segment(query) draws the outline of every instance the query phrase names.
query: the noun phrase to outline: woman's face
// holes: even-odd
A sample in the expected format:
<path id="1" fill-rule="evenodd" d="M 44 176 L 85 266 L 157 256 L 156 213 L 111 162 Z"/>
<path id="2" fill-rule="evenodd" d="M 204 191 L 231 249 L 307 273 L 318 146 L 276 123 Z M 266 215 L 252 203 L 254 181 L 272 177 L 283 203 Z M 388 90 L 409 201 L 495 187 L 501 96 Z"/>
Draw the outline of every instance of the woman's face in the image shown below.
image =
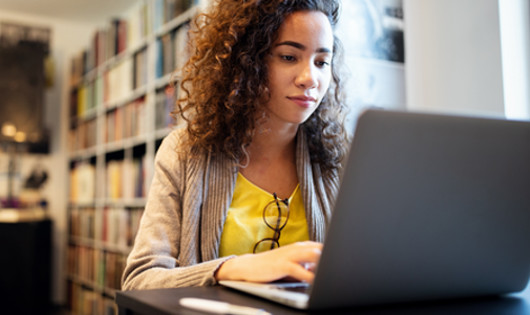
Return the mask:
<path id="1" fill-rule="evenodd" d="M 288 16 L 278 31 L 278 38 L 274 43 L 267 61 L 269 74 L 268 74 L 270 94 L 270 98 L 266 105 L 266 110 L 270 119 L 282 123 L 291 124 L 297 126 L 305 121 L 316 110 L 327 91 L 331 80 L 331 65 L 334 39 L 331 25 L 328 19 L 321 11 L 298 11 Z"/>

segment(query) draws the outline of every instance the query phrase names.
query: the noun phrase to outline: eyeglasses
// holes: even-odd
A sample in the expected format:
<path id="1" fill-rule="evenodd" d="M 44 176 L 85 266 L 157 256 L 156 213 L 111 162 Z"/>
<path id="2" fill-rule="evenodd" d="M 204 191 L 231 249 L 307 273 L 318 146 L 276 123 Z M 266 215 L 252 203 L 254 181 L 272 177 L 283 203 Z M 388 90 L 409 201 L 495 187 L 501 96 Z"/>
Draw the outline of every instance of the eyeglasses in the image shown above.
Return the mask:
<path id="1" fill-rule="evenodd" d="M 274 234 L 272 238 L 265 238 L 259 241 L 255 244 L 253 249 L 253 253 L 257 253 L 269 250 L 280 247 L 279 240 L 281 231 L 285 226 L 288 220 L 289 216 L 289 210 L 288 199 L 279 199 L 276 193 L 273 193 L 274 200 L 266 205 L 263 211 L 263 219 L 266 225 L 273 230 L 274 230 Z"/>

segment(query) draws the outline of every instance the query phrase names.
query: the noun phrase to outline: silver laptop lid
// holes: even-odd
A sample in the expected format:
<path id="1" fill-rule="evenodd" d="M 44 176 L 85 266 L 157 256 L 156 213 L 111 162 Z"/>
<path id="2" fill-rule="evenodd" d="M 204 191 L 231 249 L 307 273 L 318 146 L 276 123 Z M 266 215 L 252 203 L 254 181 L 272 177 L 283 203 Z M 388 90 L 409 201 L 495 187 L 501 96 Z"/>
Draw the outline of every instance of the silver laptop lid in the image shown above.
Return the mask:
<path id="1" fill-rule="evenodd" d="M 322 308 L 495 294 L 521 290 L 526 286 L 530 272 L 530 123 L 491 119 L 429 114 L 368 110 L 359 119 L 342 183 L 309 302 L 309 308 Z"/>

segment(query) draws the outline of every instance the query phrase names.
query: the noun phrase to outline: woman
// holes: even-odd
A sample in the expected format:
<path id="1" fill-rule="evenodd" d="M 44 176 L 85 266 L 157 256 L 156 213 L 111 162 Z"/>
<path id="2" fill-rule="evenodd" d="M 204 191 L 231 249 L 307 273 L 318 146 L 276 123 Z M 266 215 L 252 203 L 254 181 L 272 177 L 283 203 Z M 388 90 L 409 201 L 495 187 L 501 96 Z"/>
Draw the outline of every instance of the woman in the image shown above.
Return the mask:
<path id="1" fill-rule="evenodd" d="M 187 128 L 175 131 L 166 137 L 157 153 L 154 176 L 141 224 L 123 276 L 123 290 L 206 285 L 214 285 L 220 280 L 241 280 L 267 282 L 288 278 L 311 282 L 313 278 L 313 268 L 318 262 L 324 236 L 339 185 L 338 172 L 345 153 L 346 135 L 342 124 L 343 106 L 338 95 L 339 79 L 333 68 L 337 46 L 332 30 L 338 19 L 338 3 L 334 0 L 218 0 L 209 14 L 200 21 L 194 42 L 195 52 L 183 70 L 184 76 L 181 85 L 184 95 L 177 103 L 178 107 L 174 114 L 182 116 L 187 121 Z"/>

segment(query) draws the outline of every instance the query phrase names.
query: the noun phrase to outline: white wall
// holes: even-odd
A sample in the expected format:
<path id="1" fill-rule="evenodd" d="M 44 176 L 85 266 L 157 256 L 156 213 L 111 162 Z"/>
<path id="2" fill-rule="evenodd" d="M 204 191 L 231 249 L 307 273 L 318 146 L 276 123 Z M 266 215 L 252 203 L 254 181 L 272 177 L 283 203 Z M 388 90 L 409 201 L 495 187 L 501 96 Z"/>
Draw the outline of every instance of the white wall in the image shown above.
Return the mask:
<path id="1" fill-rule="evenodd" d="M 68 81 L 69 59 L 86 45 L 94 29 L 94 25 L 82 24 L 70 21 L 66 21 L 4 11 L 0 8 L 0 21 L 11 22 L 36 26 L 49 27 L 52 31 L 51 53 L 55 66 L 54 85 L 45 91 L 45 124 L 51 131 L 50 153 L 45 155 L 26 155 L 21 158 L 20 173 L 24 178 L 38 161 L 48 170 L 49 178 L 43 190 L 43 195 L 49 202 L 48 210 L 53 222 L 53 247 L 52 276 L 53 286 L 52 299 L 54 303 L 64 303 L 66 295 L 65 284 L 67 229 L 66 215 L 68 187 L 67 188 L 68 166 L 66 139 L 68 125 L 67 112 L 68 106 L 62 106 L 68 103 Z"/>
<path id="2" fill-rule="evenodd" d="M 530 5 L 528 0 L 499 0 L 499 4 L 501 39 L 503 69 L 505 109 L 507 118 L 514 119 L 521 119 L 530 120 L 530 44 Z"/>
<path id="3" fill-rule="evenodd" d="M 423 110 L 494 116 L 504 116 L 504 101 L 498 0 L 404 0 L 405 42 L 405 67 L 407 107 L 412 110 Z"/>

